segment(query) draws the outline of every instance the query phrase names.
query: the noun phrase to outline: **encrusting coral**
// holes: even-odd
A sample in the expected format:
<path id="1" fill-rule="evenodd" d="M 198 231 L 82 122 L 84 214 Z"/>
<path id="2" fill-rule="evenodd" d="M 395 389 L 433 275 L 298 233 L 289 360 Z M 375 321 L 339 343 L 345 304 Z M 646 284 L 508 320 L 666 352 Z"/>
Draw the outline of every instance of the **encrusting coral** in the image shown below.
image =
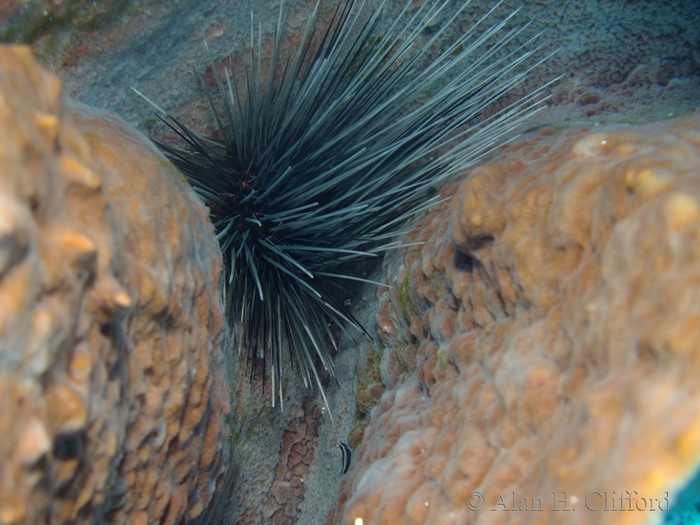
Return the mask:
<path id="1" fill-rule="evenodd" d="M 385 264 L 395 287 L 379 293 L 382 305 L 380 330 L 388 348 L 402 348 L 403 356 L 385 356 L 384 379 L 389 388 L 375 407 L 354 464 L 341 486 L 340 502 L 326 523 L 369 524 L 596 523 L 634 524 L 661 521 L 674 496 L 700 464 L 700 381 L 700 264 L 700 114 L 644 126 L 573 130 L 553 137 L 551 132 L 500 151 L 497 161 L 474 169 L 460 186 L 446 187 L 445 194 L 456 193 L 450 213 L 446 206 L 426 218 L 407 240 L 427 243 L 390 256 Z M 392 360 L 410 363 L 408 375 L 392 375 Z M 402 283 L 407 279 L 411 311 L 403 311 Z"/>
<path id="2" fill-rule="evenodd" d="M 221 259 L 206 211 L 178 174 L 145 139 L 112 114 L 63 104 L 60 80 L 36 65 L 27 47 L 0 47 L 0 332 L 0 523 L 178 523 L 185 517 L 198 515 L 209 499 L 226 460 L 228 388 L 222 360 L 223 320 L 218 287 Z"/>

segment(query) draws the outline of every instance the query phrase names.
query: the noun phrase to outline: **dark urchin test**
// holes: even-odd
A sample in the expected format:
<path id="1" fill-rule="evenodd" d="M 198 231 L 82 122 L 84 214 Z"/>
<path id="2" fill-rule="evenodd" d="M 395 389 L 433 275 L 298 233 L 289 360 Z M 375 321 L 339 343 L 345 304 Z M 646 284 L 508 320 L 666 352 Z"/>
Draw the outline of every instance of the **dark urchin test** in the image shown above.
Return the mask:
<path id="1" fill-rule="evenodd" d="M 283 7 L 280 11 L 270 63 L 262 65 L 262 45 L 251 26 L 249 60 L 243 72 L 214 69 L 217 86 L 213 95 L 205 88 L 221 138 L 215 139 L 199 135 L 162 110 L 162 118 L 182 140 L 182 144 L 158 144 L 209 207 L 224 258 L 226 311 L 238 349 L 246 351 L 253 370 L 270 371 L 272 404 L 283 401 L 283 353 L 288 351 L 307 387 L 315 381 L 327 406 L 320 374 L 334 374 L 329 344 L 336 345 L 331 325 L 367 334 L 342 301 L 348 282 L 365 280 L 356 273 L 357 263 L 400 245 L 395 239 L 408 219 L 437 202 L 426 190 L 473 165 L 535 110 L 542 89 L 485 119 L 479 114 L 521 81 L 533 67 L 533 50 L 526 45 L 509 50 L 523 29 L 505 29 L 515 13 L 502 20 L 488 20 L 497 6 L 465 33 L 447 45 L 444 38 L 470 3 L 465 2 L 456 13 L 447 15 L 449 0 L 413 9 L 411 0 L 391 22 L 383 20 L 386 2 L 371 10 L 366 0 L 341 2 L 327 28 L 317 29 L 318 1 L 297 50 L 289 56 L 282 56 Z"/>

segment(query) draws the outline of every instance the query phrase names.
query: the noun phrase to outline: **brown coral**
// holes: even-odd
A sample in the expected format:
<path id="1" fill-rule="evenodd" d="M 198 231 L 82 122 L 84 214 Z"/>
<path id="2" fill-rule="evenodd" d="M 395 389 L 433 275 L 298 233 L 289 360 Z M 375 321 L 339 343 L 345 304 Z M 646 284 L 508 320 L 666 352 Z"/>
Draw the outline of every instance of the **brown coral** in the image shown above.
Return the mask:
<path id="1" fill-rule="evenodd" d="M 700 393 L 698 348 L 700 335 L 700 115 L 652 125 L 571 132 L 551 139 L 545 135 L 505 150 L 497 162 L 477 168 L 461 186 L 453 202 L 450 237 L 446 210 L 438 211 L 413 237 L 427 243 L 389 261 L 389 275 L 409 272 L 412 313 L 422 319 L 423 337 L 399 305 L 406 302 L 398 285 L 382 299 L 393 308 L 394 330 L 382 315 L 383 337 L 415 354 L 415 371 L 383 395 L 357 453 L 357 462 L 342 485 L 340 522 L 350 524 L 430 523 L 641 523 L 661 518 L 673 496 L 700 463 Z"/>
<path id="2" fill-rule="evenodd" d="M 64 106 L 59 80 L 36 65 L 27 48 L 0 48 L 0 350 L 0 523 L 174 523 L 199 513 L 208 500 L 223 467 L 228 390 L 222 364 L 223 321 L 218 293 L 219 263 L 216 243 L 206 212 L 171 166 L 138 134 L 112 114 Z"/>

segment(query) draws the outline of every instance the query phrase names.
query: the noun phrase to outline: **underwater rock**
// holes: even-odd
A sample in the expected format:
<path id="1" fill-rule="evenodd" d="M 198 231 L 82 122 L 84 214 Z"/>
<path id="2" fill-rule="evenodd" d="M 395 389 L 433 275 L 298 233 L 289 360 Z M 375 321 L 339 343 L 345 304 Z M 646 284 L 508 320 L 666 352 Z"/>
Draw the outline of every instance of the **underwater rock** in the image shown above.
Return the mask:
<path id="1" fill-rule="evenodd" d="M 382 369 L 387 390 L 380 398 L 341 487 L 339 504 L 326 523 L 371 524 L 521 523 L 634 524 L 660 521 L 679 490 L 700 465 L 700 381 L 700 264 L 700 114 L 638 127 L 620 126 L 576 130 L 556 135 L 550 131 L 500 151 L 497 160 L 472 170 L 457 191 L 450 212 L 445 205 L 423 220 L 406 241 L 427 243 L 387 257 L 386 267 L 394 288 L 381 292 L 380 332 L 387 347 L 404 353 L 383 361 L 409 363 L 398 375 L 390 365 Z"/>
<path id="2" fill-rule="evenodd" d="M 0 47 L 0 324 L 0 523 L 174 523 L 199 514 L 210 498 L 227 458 L 229 389 L 221 350 L 225 332 L 219 293 L 220 255 L 206 211 L 172 166 L 140 135 L 113 114 L 63 103 L 61 81 L 37 65 L 26 47 Z"/>

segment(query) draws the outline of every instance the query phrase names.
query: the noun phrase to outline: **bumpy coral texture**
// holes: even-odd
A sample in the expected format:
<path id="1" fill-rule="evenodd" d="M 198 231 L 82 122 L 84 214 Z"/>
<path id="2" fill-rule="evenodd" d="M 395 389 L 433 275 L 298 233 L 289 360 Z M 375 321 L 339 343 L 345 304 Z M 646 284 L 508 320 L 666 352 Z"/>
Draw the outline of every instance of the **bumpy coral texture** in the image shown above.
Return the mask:
<path id="1" fill-rule="evenodd" d="M 197 515 L 209 499 L 225 459 L 228 388 L 222 361 L 223 320 L 218 292 L 219 256 L 206 211 L 174 170 L 142 137 L 113 115 L 63 106 L 60 80 L 37 66 L 27 48 L 0 47 L 0 346 L 0 524 L 61 523 L 178 523 L 183 517 Z"/>
<path id="2" fill-rule="evenodd" d="M 427 243 L 388 261 L 395 287 L 384 295 L 380 329 L 391 348 L 403 348 L 404 355 L 385 357 L 385 381 L 389 388 L 374 411 L 354 464 L 342 486 L 336 521 L 345 524 L 501 524 L 530 523 L 625 524 L 659 522 L 676 492 L 700 463 L 700 263 L 700 114 L 653 125 L 577 131 L 551 138 L 550 133 L 505 150 L 498 161 L 475 169 L 461 185 L 453 201 L 450 221 L 446 210 L 435 212 L 410 239 Z M 401 360 L 411 364 L 409 372 L 393 373 Z"/>

